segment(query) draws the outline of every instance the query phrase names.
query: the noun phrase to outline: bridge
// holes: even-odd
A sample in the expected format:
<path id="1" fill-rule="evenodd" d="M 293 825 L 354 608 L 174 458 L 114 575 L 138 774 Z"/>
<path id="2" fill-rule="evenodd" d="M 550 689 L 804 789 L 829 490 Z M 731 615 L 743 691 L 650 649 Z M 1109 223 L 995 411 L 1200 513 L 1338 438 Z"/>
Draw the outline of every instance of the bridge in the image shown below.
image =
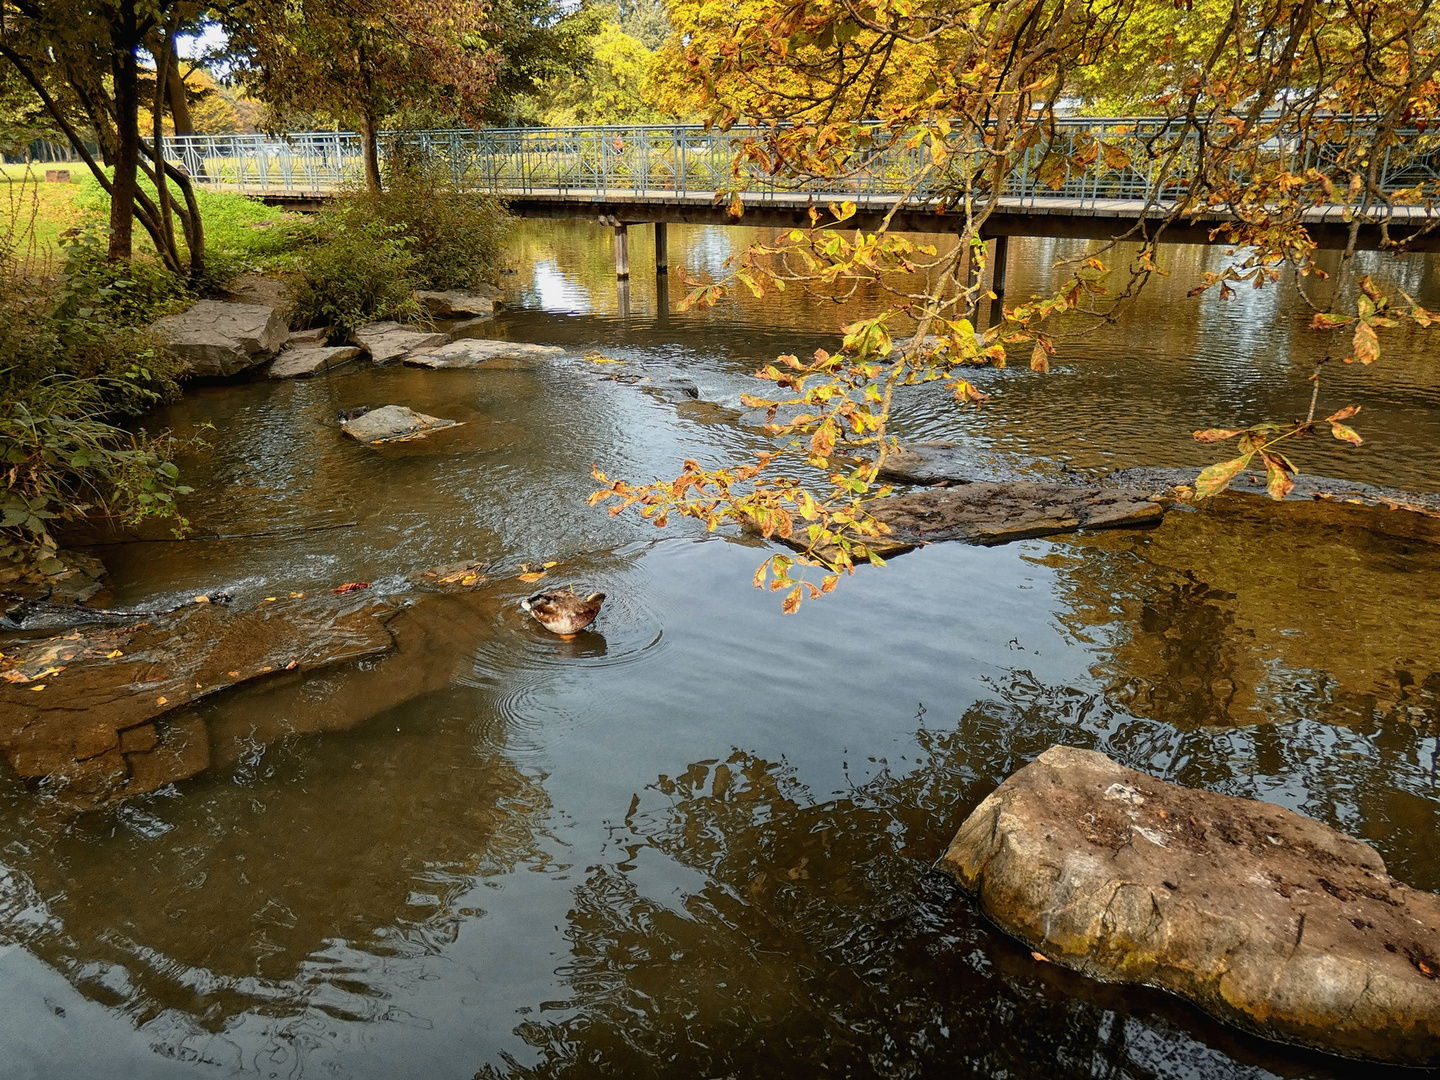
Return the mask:
<path id="1" fill-rule="evenodd" d="M 748 165 L 735 172 L 736 151 L 755 129 L 709 130 L 692 124 L 392 132 L 385 135 L 449 163 L 458 181 L 501 196 L 517 216 L 596 220 L 616 228 L 617 274 L 629 276 L 628 225 L 655 223 L 657 270 L 666 270 L 665 227 L 669 222 L 790 228 L 808 223 L 808 208 L 846 201 L 857 204 L 851 226 L 872 231 L 892 211 L 892 228 L 916 232 L 954 232 L 960 227 L 957 214 L 943 210 L 935 196 L 948 176 L 927 157 L 928 148 L 881 144 L 856 149 L 843 177 L 797 182 Z M 1146 218 L 1161 219 L 1193 181 L 1195 133 L 1176 130 L 1165 119 L 1077 117 L 1057 120 L 1053 136 L 1026 150 L 1006 180 L 997 209 L 985 223 L 985 236 L 995 239 L 996 292 L 1003 291 L 1006 238 L 1015 236 L 1109 239 Z M 362 175 L 360 139 L 351 132 L 307 132 L 284 135 L 198 135 L 167 138 L 165 155 L 204 187 L 247 194 L 272 204 L 312 210 Z M 1440 185 L 1440 148 L 1425 147 L 1414 137 L 1387 152 L 1380 171 L 1380 188 L 1387 193 Z M 1348 240 L 1350 209 L 1335 205 L 1314 208 L 1306 214 L 1307 228 L 1321 248 L 1341 248 Z M 1209 211 L 1168 225 L 1168 242 L 1209 244 L 1213 230 L 1228 219 L 1222 211 Z M 1327 166 L 1325 147 L 1277 145 L 1274 158 L 1294 173 Z M 1392 231 L 1409 232 L 1440 220 L 1440 208 L 1399 204 L 1388 211 Z M 1383 242 L 1379 225 L 1368 221 L 1360 228 L 1360 247 L 1378 249 Z M 1439 229 L 1418 237 L 1410 250 L 1440 251 Z M 740 189 L 744 215 L 733 215 L 726 196 Z M 929 163 L 933 179 L 911 191 L 911 182 Z"/>

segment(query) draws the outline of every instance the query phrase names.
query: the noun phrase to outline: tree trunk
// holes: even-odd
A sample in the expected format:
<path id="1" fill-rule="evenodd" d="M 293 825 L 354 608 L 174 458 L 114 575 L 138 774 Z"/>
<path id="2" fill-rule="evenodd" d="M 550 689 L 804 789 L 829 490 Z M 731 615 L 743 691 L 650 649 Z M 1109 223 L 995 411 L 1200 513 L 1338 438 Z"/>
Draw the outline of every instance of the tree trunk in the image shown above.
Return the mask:
<path id="1" fill-rule="evenodd" d="M 133 249 L 134 202 L 138 188 L 139 140 L 138 122 L 139 102 L 137 49 L 139 42 L 132 26 L 112 25 L 114 90 L 116 115 L 116 151 L 114 157 L 114 175 L 111 196 L 109 258 L 114 261 L 131 259 Z M 125 5 L 124 22 L 131 22 L 134 17 L 134 5 Z"/>
<path id="2" fill-rule="evenodd" d="M 179 59 L 174 57 L 167 72 L 166 85 L 171 114 L 177 136 L 194 134 L 194 122 L 189 108 L 184 81 L 179 71 Z"/>
<path id="3" fill-rule="evenodd" d="M 379 163 L 377 119 L 367 113 L 361 116 L 360 131 L 365 181 L 367 189 L 371 194 L 379 194 L 382 190 L 382 184 Z"/>

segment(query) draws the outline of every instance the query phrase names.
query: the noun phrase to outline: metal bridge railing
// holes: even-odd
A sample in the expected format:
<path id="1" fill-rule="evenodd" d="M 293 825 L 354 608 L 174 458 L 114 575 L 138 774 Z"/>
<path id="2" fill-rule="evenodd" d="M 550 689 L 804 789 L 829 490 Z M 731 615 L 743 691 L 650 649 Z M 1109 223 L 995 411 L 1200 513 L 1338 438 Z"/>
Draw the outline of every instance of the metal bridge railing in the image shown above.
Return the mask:
<path id="1" fill-rule="evenodd" d="M 687 124 L 389 132 L 381 140 L 413 146 L 449 163 L 457 181 L 508 196 L 574 193 L 588 198 L 704 195 L 738 186 L 732 163 L 743 140 L 759 132 L 741 129 L 719 132 Z M 1183 194 L 1195 179 L 1196 135 L 1172 128 L 1168 121 L 1142 118 L 1068 118 L 1057 121 L 1052 135 L 1027 149 L 1006 178 L 1001 195 L 1028 200 L 1167 200 Z M 249 135 L 181 136 L 165 140 L 166 156 L 204 186 L 253 194 L 318 195 L 356 184 L 362 175 L 360 139 L 351 132 L 308 132 L 277 136 Z M 958 153 L 937 167 L 927 149 L 877 143 L 852 149 L 830 178 L 798 182 L 776 177 L 757 167 L 744 166 L 737 182 L 749 203 L 810 194 L 866 202 L 892 199 L 908 191 L 927 164 L 932 169 L 910 197 L 923 204 L 954 180 L 965 156 Z M 1440 183 L 1440 146 L 1412 131 L 1385 153 L 1380 186 L 1388 192 Z M 1335 148 L 1323 144 L 1275 139 L 1248 166 L 1252 171 L 1334 169 Z"/>

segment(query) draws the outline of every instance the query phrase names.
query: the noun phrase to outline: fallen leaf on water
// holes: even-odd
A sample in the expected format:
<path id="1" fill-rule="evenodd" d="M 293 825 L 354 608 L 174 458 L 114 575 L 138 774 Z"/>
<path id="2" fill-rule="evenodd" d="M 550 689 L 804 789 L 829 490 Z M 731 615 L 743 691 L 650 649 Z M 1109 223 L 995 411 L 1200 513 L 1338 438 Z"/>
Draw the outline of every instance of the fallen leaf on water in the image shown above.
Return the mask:
<path id="1" fill-rule="evenodd" d="M 105 655 L 107 659 L 112 659 L 117 658 L 123 655 L 122 651 L 119 649 L 115 649 Z"/>
<path id="2" fill-rule="evenodd" d="M 39 684 L 30 688 L 31 690 L 36 692 L 45 690 L 46 684 Z"/>
<path id="3" fill-rule="evenodd" d="M 274 602 L 277 598 L 273 596 L 268 597 L 264 598 L 264 602 Z"/>
<path id="4" fill-rule="evenodd" d="M 228 675 L 233 678 L 239 678 L 240 674 L 241 673 L 237 670 L 233 671 L 229 671 Z"/>
<path id="5" fill-rule="evenodd" d="M 157 698 L 156 705 L 164 705 L 168 703 L 168 697 L 162 696 Z"/>
<path id="6" fill-rule="evenodd" d="M 1050 962 L 1048 957 L 1037 951 L 1032 951 L 1031 955 L 1036 961 L 1045 962 Z"/>
<path id="7" fill-rule="evenodd" d="M 290 670 L 295 669 L 298 665 L 298 660 L 292 660 L 285 666 L 285 670 Z"/>
<path id="8" fill-rule="evenodd" d="M 301 598 L 305 596 L 305 593 L 302 591 L 293 591 L 289 593 L 290 598 Z"/>
<path id="9" fill-rule="evenodd" d="M 194 603 L 199 604 L 205 604 L 210 603 L 210 598 L 205 595 L 198 595 L 192 598 Z"/>
<path id="10" fill-rule="evenodd" d="M 12 683 L 27 683 L 32 681 L 30 677 L 17 670 L 8 670 L 4 672 L 0 672 L 0 678 Z"/>
<path id="11" fill-rule="evenodd" d="M 371 583 L 365 582 L 351 582 L 343 584 L 333 591 L 337 594 L 344 594 L 369 588 Z"/>
<path id="12" fill-rule="evenodd" d="M 527 583 L 537 581 L 547 576 L 544 571 L 524 573 L 519 575 L 519 580 Z"/>

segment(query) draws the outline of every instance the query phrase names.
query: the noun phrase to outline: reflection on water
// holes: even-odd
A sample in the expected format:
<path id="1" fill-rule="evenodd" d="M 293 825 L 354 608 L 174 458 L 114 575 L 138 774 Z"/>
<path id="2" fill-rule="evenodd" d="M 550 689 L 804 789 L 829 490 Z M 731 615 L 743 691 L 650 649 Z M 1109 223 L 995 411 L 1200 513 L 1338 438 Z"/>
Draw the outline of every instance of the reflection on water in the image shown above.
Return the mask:
<path id="1" fill-rule="evenodd" d="M 1103 987 L 1041 963 L 997 933 L 929 867 L 968 810 L 1003 777 L 1057 741 L 1090 747 L 1177 782 L 1276 801 L 1366 838 L 1413 885 L 1440 888 L 1436 786 L 1440 688 L 1431 631 L 1440 621 L 1437 548 L 1334 520 L 1294 529 L 1248 503 L 1171 516 L 1158 529 L 985 548 L 937 546 L 864 572 L 792 619 L 748 584 L 762 546 L 586 510 L 590 464 L 633 479 L 667 474 L 686 456 L 717 463 L 762 443 L 738 399 L 760 361 L 824 343 L 877 296 L 842 306 L 799 294 L 682 314 L 652 276 L 637 232 L 627 314 L 601 228 L 524 225 L 508 302 L 492 333 L 567 346 L 566 357 L 478 372 L 342 369 L 320 380 L 202 388 L 164 418 L 183 433 L 212 421 L 214 450 L 187 470 L 200 489 L 189 512 L 202 534 L 355 521 L 350 527 L 243 540 L 105 546 L 117 603 L 153 603 L 224 587 L 240 605 L 285 590 L 323 591 L 358 578 L 397 604 L 394 652 L 217 696 L 193 710 L 213 749 L 208 771 L 117 809 L 74 816 L 0 772 L 0 1059 L 6 1079 L 51 1074 L 150 1077 L 162 1056 L 186 1075 L 350 1077 L 916 1075 L 1220 1077 L 1375 1075 L 1232 1033 L 1159 993 Z M 923 391 L 904 401 L 907 434 L 951 438 L 1010 462 L 1047 454 L 1075 466 L 1198 463 L 1191 427 L 1292 411 L 1313 354 L 1295 298 L 1274 291 L 1194 305 L 1164 282 L 1144 312 L 1066 346 L 1063 376 L 986 372 L 994 403 L 960 415 Z M 1418 338 L 1398 337 L 1376 370 L 1336 374 L 1365 406 L 1367 449 L 1306 448 L 1327 471 L 1435 489 L 1440 478 L 1440 395 Z M 593 630 L 564 641 L 520 611 L 519 564 L 554 560 L 550 580 L 610 597 Z M 340 436 L 337 409 L 394 402 L 466 423 L 426 440 L 375 450 Z M 672 227 L 671 256 L 692 275 L 716 273 L 747 231 Z M 475 558 L 496 564 L 492 584 L 460 596 L 413 592 L 405 578 L 421 568 Z M 1011 299 L 1043 285 L 1064 244 L 1042 241 L 1012 251 Z M 1373 260 L 1423 302 L 1440 303 L 1423 260 Z M 647 385 L 691 379 L 701 400 L 673 402 Z"/>

